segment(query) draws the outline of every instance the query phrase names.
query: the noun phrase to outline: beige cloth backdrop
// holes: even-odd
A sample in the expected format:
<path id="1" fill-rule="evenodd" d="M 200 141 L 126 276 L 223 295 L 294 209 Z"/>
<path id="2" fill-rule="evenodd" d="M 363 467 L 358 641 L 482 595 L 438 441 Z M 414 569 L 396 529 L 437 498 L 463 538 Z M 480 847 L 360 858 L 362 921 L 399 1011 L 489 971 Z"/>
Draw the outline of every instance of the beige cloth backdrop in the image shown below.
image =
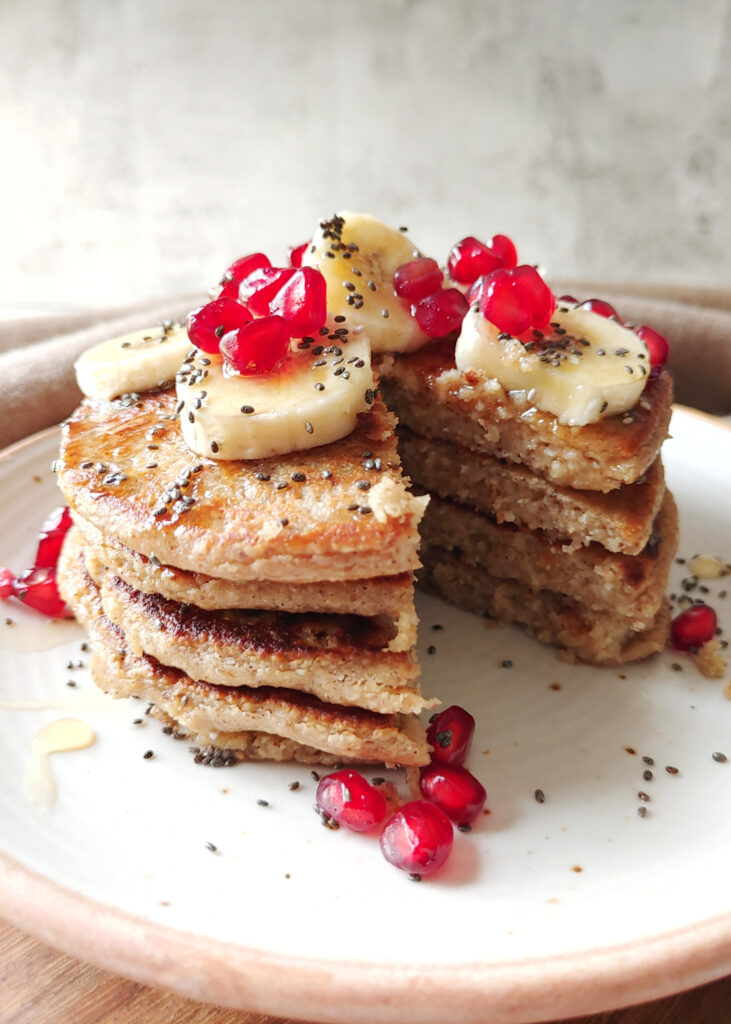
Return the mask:
<path id="1" fill-rule="evenodd" d="M 0 408 L 0 448 L 64 419 L 78 403 L 81 397 L 73 375 L 73 362 L 83 350 L 99 341 L 167 319 L 177 319 L 206 299 L 204 293 L 175 297 L 130 308 L 0 321 L 0 380 L 2 384 L 2 402 Z M 557 294 L 568 292 L 580 298 L 598 295 L 612 302 L 628 322 L 651 325 L 667 337 L 671 344 L 670 368 L 675 381 L 676 401 L 719 415 L 731 414 L 731 292 L 701 290 L 608 286 L 595 282 L 560 281 L 554 285 Z"/>

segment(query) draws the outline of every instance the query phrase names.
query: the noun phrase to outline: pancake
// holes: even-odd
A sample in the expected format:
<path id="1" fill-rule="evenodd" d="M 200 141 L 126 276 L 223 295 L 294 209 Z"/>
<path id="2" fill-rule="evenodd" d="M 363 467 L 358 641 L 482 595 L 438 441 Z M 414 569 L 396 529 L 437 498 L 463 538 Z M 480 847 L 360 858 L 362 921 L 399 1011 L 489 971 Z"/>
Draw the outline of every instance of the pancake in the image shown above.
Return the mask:
<path id="1" fill-rule="evenodd" d="M 580 490 L 553 484 L 522 466 L 464 448 L 448 441 L 423 437 L 401 426 L 398 432 L 400 453 L 405 471 L 414 483 L 425 491 L 456 501 L 491 515 L 499 522 L 510 522 L 543 531 L 546 536 L 573 547 L 597 542 L 610 551 L 633 555 L 639 554 L 647 544 L 665 492 L 662 462 L 658 457 L 637 482 L 623 485 L 610 492 Z"/>
<path id="2" fill-rule="evenodd" d="M 289 742 L 283 745 L 272 744 L 268 753 L 290 755 L 301 747 L 303 760 L 316 756 L 311 751 L 322 751 L 331 758 L 387 764 L 418 765 L 429 762 L 424 730 L 414 716 L 377 714 L 362 708 L 340 707 L 297 691 L 280 688 L 225 687 L 193 680 L 178 669 L 165 666 L 150 656 L 133 654 L 123 631 L 105 616 L 99 590 L 86 572 L 73 546 L 65 543 L 59 563 L 58 578 L 60 591 L 89 635 L 93 654 L 92 671 L 96 684 L 115 697 L 137 697 L 147 700 L 186 731 L 245 754 L 250 743 L 257 747 L 255 734 L 264 733 Z M 259 744 L 259 755 L 264 757 L 264 748 Z"/>
<path id="3" fill-rule="evenodd" d="M 210 610 L 233 608 L 264 609 L 277 611 L 349 614 L 378 618 L 380 625 L 385 625 L 390 637 L 387 644 L 389 651 L 408 651 L 415 644 L 417 622 L 414 607 L 414 590 L 412 573 L 388 577 L 374 577 L 370 579 L 293 584 L 279 581 L 235 581 L 219 579 L 161 564 L 135 552 L 101 532 L 90 524 L 76 516 L 76 524 L 83 537 L 86 563 L 91 576 L 98 579 L 107 569 L 134 589 L 150 594 L 158 594 L 171 600 Z"/>
<path id="4" fill-rule="evenodd" d="M 428 500 L 410 495 L 403 479 L 393 431 L 394 419 L 379 399 L 360 417 L 356 430 L 336 443 L 269 459 L 229 462 L 196 457 L 184 444 L 177 419 L 175 392 L 170 390 L 106 402 L 85 400 L 65 424 L 58 463 L 58 482 L 72 511 L 106 535 L 135 551 L 169 565 L 218 578 L 237 581 L 274 580 L 298 583 L 372 578 L 411 572 L 418 567 L 418 523 Z"/>
<path id="5" fill-rule="evenodd" d="M 63 566 L 78 561 L 99 595 L 104 614 L 123 631 L 128 648 L 136 655 L 149 654 L 165 665 L 181 669 L 193 678 L 230 687 L 284 687 L 317 695 L 319 699 L 345 705 L 359 706 L 383 713 L 416 713 L 436 702 L 423 699 L 417 680 L 420 669 L 412 652 L 388 652 L 389 631 L 378 620 L 355 616 L 234 609 L 208 611 L 135 590 L 113 573 L 104 572 L 96 579 L 89 571 L 80 534 L 73 528 L 63 547 Z M 76 579 L 76 570 L 64 569 L 65 577 Z M 76 605 L 81 599 L 72 592 Z"/>
<path id="6" fill-rule="evenodd" d="M 443 339 L 402 357 L 384 356 L 380 358 L 381 391 L 390 410 L 396 414 L 400 423 L 423 437 L 454 442 L 472 451 L 519 463 L 557 486 L 608 492 L 639 479 L 655 460 L 669 425 L 672 400 L 672 383 L 666 371 L 648 381 L 639 404 L 629 413 L 612 416 L 579 428 L 560 424 L 555 416 L 537 409 L 518 393 L 506 392 L 499 383 L 479 371 L 458 372 L 454 364 L 454 342 Z"/>
<path id="7" fill-rule="evenodd" d="M 631 629 L 626 618 L 608 613 L 598 615 L 576 600 L 548 590 L 537 590 L 515 580 L 492 577 L 481 567 L 469 564 L 456 552 L 436 547 L 422 550 L 424 567 L 419 576 L 421 586 L 426 590 L 467 611 L 492 618 L 503 624 L 518 624 L 542 643 L 560 648 L 565 658 L 599 666 L 616 666 L 642 659 L 663 649 L 669 632 L 670 620 L 669 602 L 662 598 L 660 607 L 649 627 L 640 631 Z"/>
<path id="8" fill-rule="evenodd" d="M 422 523 L 422 541 L 425 549 L 437 548 L 459 552 L 462 563 L 479 569 L 496 578 L 514 580 L 538 591 L 549 590 L 572 598 L 584 607 L 587 621 L 594 610 L 600 618 L 610 613 L 612 617 L 625 620 L 625 628 L 642 631 L 651 625 L 660 606 L 670 566 L 678 545 L 677 509 L 671 494 L 666 490 L 663 503 L 654 523 L 651 541 L 639 555 L 625 555 L 608 552 L 596 542 L 566 553 L 560 543 L 550 541 L 543 532 L 506 523 L 498 524 L 490 517 L 451 501 L 433 497 Z"/>

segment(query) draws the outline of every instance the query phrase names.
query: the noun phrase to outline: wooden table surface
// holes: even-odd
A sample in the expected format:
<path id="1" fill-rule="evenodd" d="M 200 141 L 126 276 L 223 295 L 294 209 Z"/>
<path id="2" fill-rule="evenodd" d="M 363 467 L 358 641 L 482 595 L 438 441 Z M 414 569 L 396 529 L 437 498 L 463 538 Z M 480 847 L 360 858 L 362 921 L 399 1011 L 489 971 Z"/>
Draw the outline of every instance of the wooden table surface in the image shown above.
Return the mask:
<path id="1" fill-rule="evenodd" d="M 0 921 L 0 1024 L 144 1024 L 294 1024 L 290 1020 L 209 1006 L 113 976 L 59 952 Z M 698 989 L 642 1006 L 574 1019 L 562 1024 L 727 1024 L 731 1019 L 731 981 L 730 977 Z"/>

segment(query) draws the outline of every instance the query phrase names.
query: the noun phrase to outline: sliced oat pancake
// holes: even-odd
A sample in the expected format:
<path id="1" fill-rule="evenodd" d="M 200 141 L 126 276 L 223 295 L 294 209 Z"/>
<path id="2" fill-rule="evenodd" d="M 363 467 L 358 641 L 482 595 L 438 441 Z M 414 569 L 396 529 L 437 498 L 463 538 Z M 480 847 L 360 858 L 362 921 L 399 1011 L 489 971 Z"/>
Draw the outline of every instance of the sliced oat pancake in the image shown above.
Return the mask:
<path id="1" fill-rule="evenodd" d="M 633 555 L 640 554 L 648 541 L 665 492 L 662 462 L 658 456 L 638 482 L 623 485 L 610 492 L 579 490 L 554 484 L 520 465 L 470 450 L 447 441 L 420 436 L 405 428 L 398 428 L 399 448 L 405 471 L 415 485 L 442 498 L 452 499 L 493 516 L 499 522 L 511 522 L 544 532 L 550 538 L 575 547 L 595 542 L 610 551 Z"/>
<path id="2" fill-rule="evenodd" d="M 640 632 L 630 629 L 626 618 L 608 613 L 598 615 L 576 600 L 549 590 L 536 590 L 518 581 L 490 576 L 483 568 L 468 564 L 458 553 L 435 547 L 423 551 L 424 568 L 419 575 L 422 587 L 464 610 L 492 618 L 503 624 L 518 624 L 541 642 L 561 648 L 567 658 L 601 666 L 615 666 L 644 658 L 661 650 L 665 646 L 670 624 L 669 602 L 661 598 L 661 606 L 650 626 Z"/>
<path id="3" fill-rule="evenodd" d="M 637 631 L 645 630 L 653 623 L 661 603 L 671 562 L 677 550 L 678 538 L 677 510 L 671 494 L 666 490 L 664 501 L 654 523 L 651 541 L 639 555 L 624 555 L 609 552 L 596 543 L 567 552 L 560 543 L 552 542 L 543 532 L 507 523 L 498 524 L 490 517 L 454 502 L 433 497 L 422 523 L 422 539 L 425 551 L 435 548 L 459 552 L 461 562 L 499 579 L 514 580 L 536 591 L 551 591 L 571 598 L 586 609 L 586 615 L 595 610 L 599 619 L 608 613 L 612 618 L 623 619 L 625 627 Z"/>
<path id="4" fill-rule="evenodd" d="M 179 568 L 233 581 L 274 580 L 301 583 L 398 575 L 417 568 L 418 524 L 427 502 L 408 493 L 401 472 L 394 434 L 394 420 L 378 397 L 368 413 L 361 414 L 356 431 L 336 443 L 269 459 L 229 462 L 197 457 L 185 446 L 177 419 L 175 393 L 170 390 L 106 402 L 86 400 L 65 424 L 58 464 L 58 482 L 72 510 L 107 536 L 140 553 Z"/>
<path id="5" fill-rule="evenodd" d="M 615 415 L 581 427 L 563 426 L 554 415 L 537 409 L 520 393 L 506 392 L 498 381 L 474 369 L 461 374 L 454 365 L 454 343 L 443 339 L 402 357 L 384 356 L 380 359 L 381 388 L 388 407 L 397 415 L 399 422 L 423 437 L 450 441 L 473 451 L 519 463 L 553 483 L 567 487 L 608 492 L 624 484 L 635 482 L 653 463 L 669 426 L 672 398 L 672 383 L 666 371 L 648 381 L 640 401 L 630 413 Z"/>

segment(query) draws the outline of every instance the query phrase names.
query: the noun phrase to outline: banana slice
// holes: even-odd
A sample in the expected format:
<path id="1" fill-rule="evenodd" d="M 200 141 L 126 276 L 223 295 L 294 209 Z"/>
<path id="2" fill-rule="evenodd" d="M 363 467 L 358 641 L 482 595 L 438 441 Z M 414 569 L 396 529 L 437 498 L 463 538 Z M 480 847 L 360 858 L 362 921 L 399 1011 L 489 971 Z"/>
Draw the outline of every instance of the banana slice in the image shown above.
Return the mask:
<path id="1" fill-rule="evenodd" d="M 198 352 L 179 372 L 176 385 L 179 402 L 181 428 L 186 445 L 199 455 L 221 460 L 259 459 L 328 444 L 347 435 L 355 428 L 358 414 L 367 410 L 375 395 L 368 339 L 362 334 L 333 344 L 289 351 L 282 365 L 275 373 L 264 376 L 225 375 L 221 357 Z"/>
<path id="2" fill-rule="evenodd" d="M 429 341 L 410 312 L 410 304 L 395 294 L 393 287 L 393 273 L 400 266 L 422 255 L 402 232 L 389 227 L 367 214 L 343 212 L 320 225 L 303 256 L 303 265 L 315 267 L 321 271 L 327 283 L 327 304 L 329 313 L 345 315 L 351 324 L 363 326 L 368 334 L 373 352 L 393 351 L 404 352 L 418 348 Z"/>
<path id="3" fill-rule="evenodd" d="M 458 370 L 478 369 L 497 379 L 506 390 L 526 392 L 528 398 L 537 408 L 554 414 L 562 424 L 581 426 L 633 408 L 641 396 L 650 372 L 650 359 L 645 344 L 635 333 L 615 321 L 583 309 L 558 306 L 543 340 L 539 337 L 526 345 L 517 339 L 503 334 L 481 314 L 476 304 L 467 313 L 456 345 L 455 359 Z"/>
<path id="4" fill-rule="evenodd" d="M 150 390 L 165 382 L 172 382 L 186 355 L 192 347 L 184 326 L 158 326 L 149 329 L 136 331 L 123 336 L 102 342 L 85 351 L 75 363 L 76 378 L 80 389 L 88 398 L 107 400 L 125 394 Z"/>

